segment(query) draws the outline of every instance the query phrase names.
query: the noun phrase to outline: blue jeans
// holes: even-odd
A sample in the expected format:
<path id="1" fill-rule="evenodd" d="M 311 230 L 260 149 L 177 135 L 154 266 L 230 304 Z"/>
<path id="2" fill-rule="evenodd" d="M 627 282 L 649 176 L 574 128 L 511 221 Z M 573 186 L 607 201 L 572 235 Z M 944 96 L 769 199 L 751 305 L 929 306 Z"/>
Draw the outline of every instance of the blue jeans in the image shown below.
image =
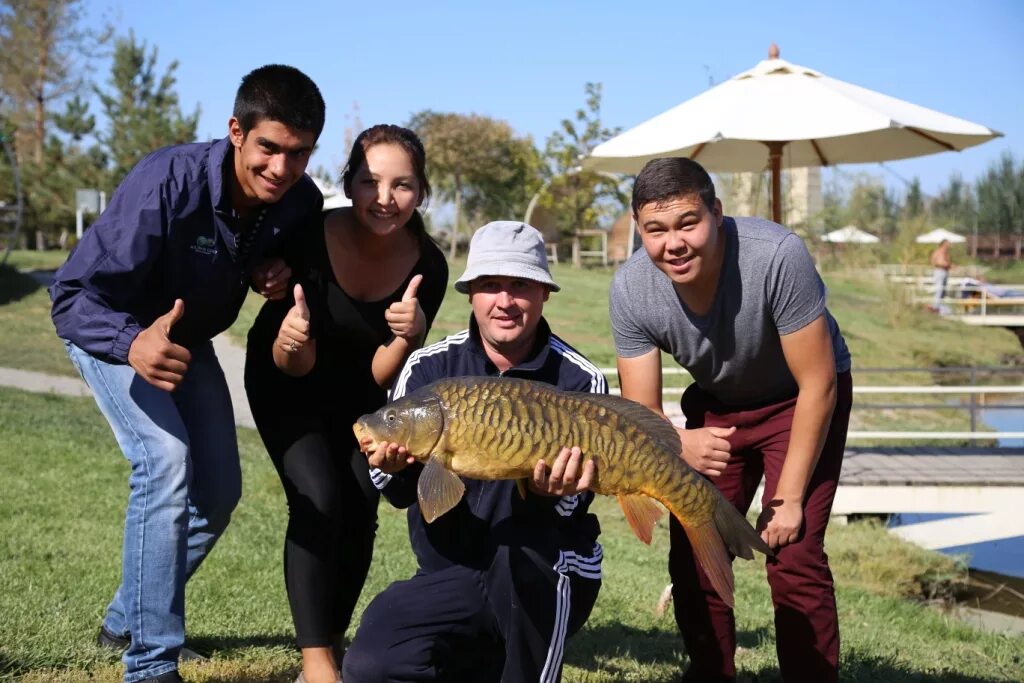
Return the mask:
<path id="1" fill-rule="evenodd" d="M 942 301 L 945 295 L 945 290 L 947 285 L 949 273 L 948 269 L 940 268 L 935 268 L 933 272 L 933 280 L 935 289 L 934 296 L 934 305 L 937 311 L 943 311 L 945 307 Z"/>
<path id="2" fill-rule="evenodd" d="M 207 555 L 225 529 L 241 494 L 241 476 L 232 404 L 224 376 L 210 341 L 191 348 L 192 358 L 182 383 L 171 393 L 148 384 L 128 365 L 110 364 L 95 358 L 70 342 L 65 342 L 69 356 L 91 389 L 131 467 L 124 534 L 121 584 L 110 604 L 103 622 L 105 628 L 116 635 L 130 636 L 131 644 L 123 656 L 126 683 L 131 683 L 175 670 L 185 631 L 184 614 L 185 583 Z"/>

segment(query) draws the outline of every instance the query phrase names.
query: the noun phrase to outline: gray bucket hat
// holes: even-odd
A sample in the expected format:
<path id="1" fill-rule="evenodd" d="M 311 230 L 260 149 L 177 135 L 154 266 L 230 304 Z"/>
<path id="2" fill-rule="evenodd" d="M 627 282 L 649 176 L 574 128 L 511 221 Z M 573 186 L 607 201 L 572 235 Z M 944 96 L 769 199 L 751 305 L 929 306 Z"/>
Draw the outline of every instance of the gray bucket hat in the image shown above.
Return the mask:
<path id="1" fill-rule="evenodd" d="M 483 226 L 476 231 L 471 239 L 466 270 L 453 286 L 460 293 L 468 293 L 470 281 L 485 276 L 500 276 L 527 279 L 541 283 L 556 291 L 561 290 L 551 277 L 543 237 L 537 229 L 525 223 L 516 221 L 494 221 Z"/>

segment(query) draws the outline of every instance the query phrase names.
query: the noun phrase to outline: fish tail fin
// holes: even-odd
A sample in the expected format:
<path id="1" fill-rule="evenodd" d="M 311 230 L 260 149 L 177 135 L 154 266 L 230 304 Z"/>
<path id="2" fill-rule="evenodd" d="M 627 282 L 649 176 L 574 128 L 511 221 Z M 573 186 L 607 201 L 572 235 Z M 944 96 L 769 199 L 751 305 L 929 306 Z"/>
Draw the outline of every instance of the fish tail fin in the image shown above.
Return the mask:
<path id="1" fill-rule="evenodd" d="M 767 556 L 773 556 L 773 552 L 756 531 L 734 505 L 720 495 L 715 505 L 713 516 L 715 526 L 729 551 L 734 555 L 749 560 L 753 560 L 753 550 L 757 550 Z"/>
<path id="2" fill-rule="evenodd" d="M 710 581 L 715 590 L 721 598 L 730 608 L 734 608 L 734 578 L 730 558 L 722 538 L 714 523 L 710 520 L 698 526 L 682 525 L 689 540 L 698 563 Z"/>

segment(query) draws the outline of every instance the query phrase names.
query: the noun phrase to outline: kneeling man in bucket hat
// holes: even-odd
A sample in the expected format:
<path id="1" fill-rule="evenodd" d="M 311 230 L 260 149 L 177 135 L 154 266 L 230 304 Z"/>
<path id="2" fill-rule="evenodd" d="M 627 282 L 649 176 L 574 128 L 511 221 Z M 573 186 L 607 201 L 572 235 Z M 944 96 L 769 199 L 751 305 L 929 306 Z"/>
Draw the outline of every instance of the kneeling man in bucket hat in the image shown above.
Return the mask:
<path id="1" fill-rule="evenodd" d="M 551 455 L 551 467 L 539 463 L 524 499 L 513 481 L 464 480 L 466 492 L 459 505 L 427 525 L 415 497 L 421 467 L 395 443 L 370 455 L 373 481 L 393 505 L 407 509 L 410 538 L 419 566 L 412 578 L 394 583 L 371 602 L 344 660 L 343 681 L 357 683 L 397 680 L 500 681 L 559 681 L 566 638 L 581 628 L 591 612 L 601 584 L 601 551 L 598 520 L 588 510 L 594 494 L 588 490 L 595 474 L 592 461 L 582 468 L 579 448 L 565 448 Z M 559 290 L 549 271 L 543 238 L 535 228 L 520 222 L 502 221 L 485 224 L 472 237 L 466 271 L 453 286 L 468 297 L 472 308 L 469 328 L 411 354 L 391 393 L 394 401 L 438 379 L 462 376 L 508 376 L 548 383 L 563 390 L 607 393 L 606 381 L 596 366 L 551 331 L 542 314 L 549 295 Z"/>

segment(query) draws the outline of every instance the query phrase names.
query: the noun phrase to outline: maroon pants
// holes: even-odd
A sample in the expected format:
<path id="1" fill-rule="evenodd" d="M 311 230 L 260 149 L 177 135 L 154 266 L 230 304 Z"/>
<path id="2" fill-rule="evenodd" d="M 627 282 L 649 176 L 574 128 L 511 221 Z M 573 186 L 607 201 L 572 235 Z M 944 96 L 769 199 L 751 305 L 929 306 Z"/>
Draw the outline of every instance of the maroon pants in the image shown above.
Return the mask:
<path id="1" fill-rule="evenodd" d="M 784 547 L 767 561 L 767 575 L 775 611 L 777 651 L 782 679 L 788 683 L 800 681 L 826 683 L 838 680 L 839 633 L 833 581 L 824 547 L 825 533 L 841 469 L 852 399 L 852 381 L 849 371 L 837 377 L 837 401 L 824 446 L 805 495 L 803 527 L 797 541 Z M 731 455 L 723 475 L 709 479 L 741 512 L 747 512 L 763 473 L 765 480 L 763 505 L 773 497 L 786 455 L 796 398 L 761 406 L 739 407 L 723 405 L 694 384 L 685 391 L 682 402 L 687 428 L 737 426 L 736 432 L 730 437 Z M 672 581 L 675 616 L 691 661 L 684 681 L 735 681 L 735 621 L 733 612 L 718 596 L 701 569 L 696 565 L 689 541 L 678 522 L 672 518 L 669 570 Z"/>

